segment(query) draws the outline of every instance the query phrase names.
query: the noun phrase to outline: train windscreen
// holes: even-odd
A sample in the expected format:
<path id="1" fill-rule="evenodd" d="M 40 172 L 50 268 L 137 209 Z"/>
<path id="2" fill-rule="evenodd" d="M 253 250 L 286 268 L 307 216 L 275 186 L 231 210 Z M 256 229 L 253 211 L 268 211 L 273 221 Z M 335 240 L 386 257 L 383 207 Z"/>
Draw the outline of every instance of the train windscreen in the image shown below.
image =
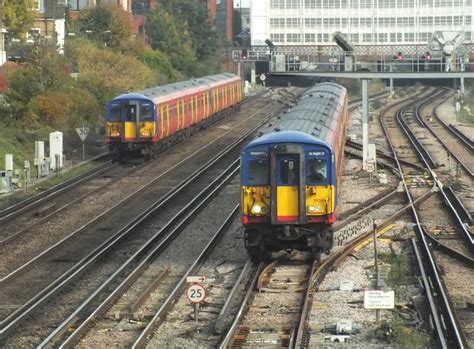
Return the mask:
<path id="1" fill-rule="evenodd" d="M 112 121 L 121 121 L 121 104 L 119 103 L 112 103 L 110 107 L 109 120 Z"/>
<path id="2" fill-rule="evenodd" d="M 249 179 L 248 186 L 268 185 L 269 181 L 269 163 L 268 156 L 266 152 L 251 152 L 250 155 L 251 156 L 248 162 L 248 177 Z"/>

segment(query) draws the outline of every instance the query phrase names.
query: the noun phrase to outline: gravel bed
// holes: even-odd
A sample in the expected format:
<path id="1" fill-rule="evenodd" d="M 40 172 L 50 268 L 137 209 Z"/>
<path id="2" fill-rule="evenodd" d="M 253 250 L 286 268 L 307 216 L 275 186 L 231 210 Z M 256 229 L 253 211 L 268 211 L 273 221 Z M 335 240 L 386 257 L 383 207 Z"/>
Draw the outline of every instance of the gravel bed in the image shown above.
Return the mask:
<path id="1" fill-rule="evenodd" d="M 121 250 L 111 255 L 107 262 L 103 261 L 77 281 L 74 287 L 64 291 L 54 300 L 40 310 L 41 314 L 33 315 L 28 322 L 21 326 L 18 332 L 14 333 L 0 344 L 8 343 L 9 347 L 18 347 L 20 342 L 22 347 L 36 346 L 50 332 L 54 326 L 46 328 L 51 323 L 58 324 L 83 300 L 109 275 L 120 266 L 115 263 L 120 263 L 132 253 L 133 249 L 137 247 L 135 242 L 128 252 Z M 218 139 L 222 135 L 230 131 L 231 127 L 238 125 L 247 126 L 250 122 L 246 119 L 253 115 L 250 111 L 251 106 L 247 105 L 249 111 L 245 114 L 241 113 L 231 118 L 227 118 L 214 126 L 199 133 L 199 137 L 191 137 L 184 142 L 169 149 L 166 157 L 162 153 L 158 161 L 150 162 L 166 170 L 187 156 L 193 147 L 209 144 L 209 139 Z M 176 184 L 176 178 L 163 182 L 159 182 L 158 187 L 169 188 Z M 269 99 L 258 99 L 254 104 L 260 104 L 259 111 L 266 104 Z M 225 147 L 224 140 L 214 143 L 219 150 Z M 178 271 L 179 262 L 169 258 L 174 269 Z M 277 109 L 282 105 L 277 101 L 271 103 L 271 109 Z M 193 157 L 193 161 L 200 165 L 204 162 L 201 158 Z M 220 213 L 220 207 L 212 207 L 214 211 Z M 160 229 L 160 225 L 148 228 L 152 230 Z M 186 261 L 186 254 L 181 256 L 181 261 Z M 81 212 L 75 212 L 76 217 L 81 217 Z M 44 319 L 44 314 L 49 314 L 46 322 Z M 140 178 L 140 174 L 135 174 L 136 180 Z M 239 199 L 235 193 L 230 196 Z M 42 238 L 38 235 L 38 245 Z M 200 241 L 194 237 L 190 241 Z M 32 335 L 25 337 L 24 332 Z M 196 231 L 197 237 L 202 232 Z M 189 165 L 188 172 L 193 168 Z M 136 205 L 139 210 L 142 205 Z M 214 155 L 217 150 L 213 150 Z M 110 201 L 106 206 L 110 206 Z M 165 266 L 166 262 L 161 264 Z"/>
<path id="2" fill-rule="evenodd" d="M 223 191 L 203 210 L 192 224 L 183 231 L 161 255 L 156 258 L 140 279 L 145 281 L 136 284 L 119 300 L 119 306 L 130 304 L 135 300 L 137 295 L 147 284 L 151 280 L 156 277 L 164 270 L 168 268 L 172 271 L 161 285 L 150 296 L 141 310 L 144 318 L 137 321 L 124 319 L 115 323 L 108 319 L 101 323 L 98 330 L 91 331 L 80 343 L 80 348 L 88 348 L 106 343 L 112 344 L 117 346 L 130 345 L 132 340 L 136 339 L 139 334 L 137 330 L 145 326 L 148 318 L 152 316 L 180 279 L 183 274 L 202 250 L 227 215 L 238 202 L 238 195 L 239 189 L 238 180 L 235 180 Z M 210 271 L 214 270 L 213 277 L 220 278 L 218 271 L 225 273 L 232 269 L 237 275 L 247 257 L 243 244 L 240 226 L 240 222 L 236 221 L 225 238 L 216 248 L 216 256 L 213 260 L 215 265 Z M 161 347 L 161 341 L 167 341 L 168 337 L 174 340 L 176 336 L 185 333 L 183 338 L 187 339 L 186 330 L 186 325 L 195 326 L 189 313 L 191 307 L 185 298 L 181 296 L 182 307 L 179 302 L 166 322 L 149 345 Z M 211 292 L 208 304 L 216 303 Z M 235 263 L 235 267 L 226 266 L 222 263 Z M 166 331 L 168 327 L 175 330 L 174 332 Z M 115 308 L 108 312 L 113 315 Z M 109 330 L 100 332 L 100 328 Z M 208 313 L 204 306 L 203 313 Z M 201 274 L 206 272 L 204 268 Z"/>
<path id="3" fill-rule="evenodd" d="M 310 345 L 321 345 L 325 342 L 324 338 L 330 335 L 326 329 L 340 321 L 352 321 L 353 326 L 359 327 L 360 332 L 351 335 L 350 343 L 359 347 L 376 347 L 382 343 L 379 339 L 375 339 L 374 332 L 383 322 L 389 322 L 393 320 L 393 312 L 389 310 L 379 310 L 379 320 L 377 324 L 375 311 L 364 309 L 363 303 L 364 299 L 364 289 L 369 288 L 368 272 L 374 272 L 374 255 L 373 244 L 371 243 L 354 253 L 338 269 L 327 274 L 314 298 L 310 319 L 311 339 Z M 382 237 L 378 240 L 378 255 L 390 253 L 412 255 L 409 242 L 399 242 L 387 240 Z M 400 291 L 396 291 L 396 303 L 409 303 L 408 294 L 415 297 L 419 297 L 421 292 L 414 280 L 410 280 L 408 288 L 400 286 Z M 388 231 L 385 235 L 406 235 L 408 226 L 402 221 L 398 221 L 393 229 Z M 354 291 L 340 291 L 340 286 L 344 283 L 352 283 Z M 379 256 L 379 271 L 390 271 L 390 266 L 382 261 Z M 412 235 L 413 231 L 409 231 L 408 235 Z"/>

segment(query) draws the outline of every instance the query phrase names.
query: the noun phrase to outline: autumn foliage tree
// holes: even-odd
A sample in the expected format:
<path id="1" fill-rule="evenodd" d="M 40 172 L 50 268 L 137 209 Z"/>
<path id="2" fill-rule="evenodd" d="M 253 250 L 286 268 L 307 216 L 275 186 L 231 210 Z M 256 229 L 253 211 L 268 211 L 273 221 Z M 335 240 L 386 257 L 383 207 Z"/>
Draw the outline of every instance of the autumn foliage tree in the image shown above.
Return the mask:
<path id="1" fill-rule="evenodd" d="M 123 41 L 129 38 L 131 34 L 130 29 L 131 19 L 131 15 L 120 6 L 109 5 L 105 4 L 100 4 L 100 5 L 82 10 L 79 22 L 79 30 L 82 35 L 99 43 L 103 43 L 107 47 L 117 48 L 121 43 Z"/>
<path id="2" fill-rule="evenodd" d="M 0 2 L 0 19 L 5 26 L 8 32 L 8 36 L 11 38 L 17 38 L 23 41 L 26 39 L 25 35 L 32 26 L 37 14 L 34 10 L 34 0 L 5 0 Z"/>

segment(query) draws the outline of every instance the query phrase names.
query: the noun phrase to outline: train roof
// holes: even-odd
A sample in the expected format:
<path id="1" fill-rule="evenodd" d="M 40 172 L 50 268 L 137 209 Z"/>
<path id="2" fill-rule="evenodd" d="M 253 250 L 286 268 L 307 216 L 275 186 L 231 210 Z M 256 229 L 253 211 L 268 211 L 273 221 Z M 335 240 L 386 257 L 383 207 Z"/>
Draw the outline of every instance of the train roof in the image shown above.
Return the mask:
<path id="1" fill-rule="evenodd" d="M 174 83 L 145 89 L 143 90 L 121 95 L 111 101 L 129 99 L 146 99 L 155 102 L 162 97 L 169 96 L 175 94 L 178 96 L 181 95 L 186 94 L 192 91 L 198 92 L 207 88 L 220 85 L 221 83 L 229 81 L 236 81 L 240 79 L 237 75 L 229 73 L 224 73 L 203 77 Z"/>
<path id="2" fill-rule="evenodd" d="M 262 145 L 272 144 L 279 143 L 303 143 L 317 145 L 321 145 L 327 147 L 331 149 L 330 145 L 325 142 L 310 135 L 309 134 L 297 131 L 282 131 L 280 132 L 275 132 L 266 134 L 260 137 L 253 140 L 245 146 L 244 150 L 251 147 Z"/>
<path id="3" fill-rule="evenodd" d="M 303 132 L 323 140 L 328 139 L 327 134 L 334 134 L 334 118 L 338 111 L 342 111 L 347 92 L 343 86 L 333 83 L 326 82 L 315 85 L 306 91 L 301 97 L 295 106 L 290 109 L 284 114 L 280 114 L 278 118 L 274 123 L 263 129 L 263 133 L 283 131 L 296 131 Z"/>

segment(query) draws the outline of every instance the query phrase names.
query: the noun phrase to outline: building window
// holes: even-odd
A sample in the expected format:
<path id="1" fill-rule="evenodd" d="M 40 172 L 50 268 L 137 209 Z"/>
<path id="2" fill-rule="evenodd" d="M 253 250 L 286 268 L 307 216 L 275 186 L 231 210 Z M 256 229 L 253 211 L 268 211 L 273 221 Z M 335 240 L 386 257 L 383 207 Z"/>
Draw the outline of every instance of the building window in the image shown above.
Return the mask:
<path id="1" fill-rule="evenodd" d="M 407 42 L 414 42 L 415 40 L 415 33 L 411 32 L 413 33 L 404 33 L 404 41 Z"/>
<path id="2" fill-rule="evenodd" d="M 419 22 L 421 26 L 430 26 L 430 28 L 433 24 L 433 17 L 431 16 L 427 17 L 421 17 L 419 18 Z"/>
<path id="3" fill-rule="evenodd" d="M 301 41 L 301 34 L 297 33 L 289 33 L 286 38 L 288 43 L 297 43 Z"/>
<path id="4" fill-rule="evenodd" d="M 388 34 L 386 33 L 378 33 L 378 40 L 380 43 L 384 43 L 388 41 Z"/>
<path id="5" fill-rule="evenodd" d="M 300 23 L 300 18 L 287 18 L 286 21 L 286 26 L 289 28 L 295 28 L 299 27 Z"/>
<path id="6" fill-rule="evenodd" d="M 313 33 L 306 33 L 305 36 L 305 42 L 308 43 L 312 43 L 316 42 L 316 35 Z"/>
<path id="7" fill-rule="evenodd" d="M 270 4 L 270 8 L 273 9 L 284 9 L 285 7 L 285 0 L 271 0 Z"/>
<path id="8" fill-rule="evenodd" d="M 397 19 L 397 23 L 399 27 L 413 27 L 414 25 L 414 17 L 400 17 L 398 18 Z"/>
<path id="9" fill-rule="evenodd" d="M 270 18 L 270 27 L 273 28 L 284 28 L 285 26 L 285 18 Z"/>
<path id="10" fill-rule="evenodd" d="M 275 43 L 284 43 L 284 34 L 278 33 L 274 33 L 270 35 L 270 40 Z"/>
<path id="11" fill-rule="evenodd" d="M 289 9 L 299 9 L 299 0 L 286 0 L 286 8 Z"/>
<path id="12" fill-rule="evenodd" d="M 354 43 L 359 43 L 359 41 L 360 35 L 358 33 L 354 33 L 349 35 L 350 41 Z"/>
<path id="13" fill-rule="evenodd" d="M 367 18 L 360 18 L 360 27 L 371 27 L 372 25 L 372 18 L 365 17 Z"/>
<path id="14" fill-rule="evenodd" d="M 304 8 L 307 9 L 316 9 L 316 0 L 304 0 Z"/>
<path id="15" fill-rule="evenodd" d="M 395 8 L 396 6 L 396 0 L 379 0 L 378 5 L 379 3 L 379 8 Z"/>
<path id="16" fill-rule="evenodd" d="M 310 28 L 315 28 L 316 26 L 316 18 L 306 18 L 304 19 L 305 27 Z"/>
<path id="17" fill-rule="evenodd" d="M 362 36 L 362 41 L 366 43 L 371 43 L 372 41 L 372 34 L 370 33 L 363 33 Z"/>

